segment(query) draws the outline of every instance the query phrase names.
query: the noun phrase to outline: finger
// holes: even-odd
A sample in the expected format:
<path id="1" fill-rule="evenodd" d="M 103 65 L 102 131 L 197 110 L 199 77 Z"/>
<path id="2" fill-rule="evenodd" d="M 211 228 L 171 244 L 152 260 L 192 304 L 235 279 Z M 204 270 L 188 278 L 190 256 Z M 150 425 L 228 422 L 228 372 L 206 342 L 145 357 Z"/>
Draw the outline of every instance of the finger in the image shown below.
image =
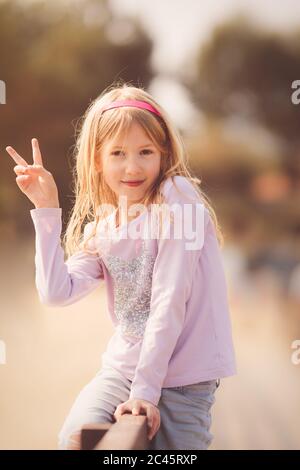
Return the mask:
<path id="1" fill-rule="evenodd" d="M 24 169 L 28 172 L 34 174 L 41 175 L 45 176 L 47 172 L 42 166 L 33 164 L 34 165 L 29 165 Z"/>
<path id="2" fill-rule="evenodd" d="M 26 191 L 27 188 L 30 183 L 30 176 L 26 175 L 21 175 L 16 177 L 16 182 L 22 192 Z"/>
<path id="3" fill-rule="evenodd" d="M 146 411 L 148 426 L 150 426 L 151 427 L 153 423 L 153 414 L 151 410 L 151 409 L 148 408 Z"/>
<path id="4" fill-rule="evenodd" d="M 155 426 L 154 419 L 154 415 L 151 410 L 152 409 L 147 409 L 147 424 L 149 429 L 148 436 L 149 440 L 153 440 L 152 439 L 154 435 L 154 430 Z"/>
<path id="5" fill-rule="evenodd" d="M 123 412 L 123 407 L 120 405 L 116 408 L 114 415 L 117 420 L 122 414 Z"/>
<path id="6" fill-rule="evenodd" d="M 16 165 L 13 169 L 16 174 L 19 175 L 23 175 L 26 171 L 27 167 L 20 165 Z"/>
<path id="7" fill-rule="evenodd" d="M 42 158 L 39 146 L 38 140 L 35 138 L 33 138 L 31 142 L 32 142 L 33 158 L 33 160 L 35 164 L 43 166 Z"/>
<path id="8" fill-rule="evenodd" d="M 151 441 L 154 434 L 153 431 L 154 431 L 153 426 L 154 417 L 152 412 L 150 408 L 148 408 L 146 409 L 147 419 L 147 427 L 149 428 L 148 431 L 148 439 Z"/>
<path id="9" fill-rule="evenodd" d="M 135 405 L 132 410 L 132 414 L 137 415 L 138 415 L 140 411 L 140 407 L 137 405 Z"/>
<path id="10" fill-rule="evenodd" d="M 160 415 L 154 415 L 153 417 L 152 428 L 149 432 L 149 438 L 150 440 L 155 436 L 157 432 L 160 427 Z"/>
<path id="11" fill-rule="evenodd" d="M 40 176 L 47 177 L 47 172 L 43 167 L 39 166 L 29 165 L 25 167 L 25 166 L 20 165 L 16 165 L 14 168 L 14 170 L 17 175 L 28 174 Z"/>
<path id="12" fill-rule="evenodd" d="M 7 145 L 6 150 L 11 157 L 13 158 L 16 163 L 20 165 L 26 166 L 28 165 L 26 161 L 17 153 L 15 149 L 10 146 L 8 146 Z"/>
<path id="13" fill-rule="evenodd" d="M 29 175 L 20 175 L 16 177 L 16 181 L 22 183 L 22 182 L 26 182 L 30 177 Z"/>
<path id="14" fill-rule="evenodd" d="M 156 424 L 154 425 L 153 425 L 151 429 L 150 428 L 148 436 L 149 440 L 152 440 L 153 438 L 156 434 L 160 426 Z"/>

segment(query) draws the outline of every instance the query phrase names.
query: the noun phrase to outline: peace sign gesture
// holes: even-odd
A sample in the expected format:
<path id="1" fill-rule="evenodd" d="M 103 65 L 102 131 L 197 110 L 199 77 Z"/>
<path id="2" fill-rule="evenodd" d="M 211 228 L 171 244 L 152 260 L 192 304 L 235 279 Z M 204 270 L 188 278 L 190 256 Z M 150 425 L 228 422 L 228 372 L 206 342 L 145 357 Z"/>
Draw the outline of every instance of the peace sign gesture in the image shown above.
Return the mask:
<path id="1" fill-rule="evenodd" d="M 53 207 L 60 208 L 59 202 L 57 186 L 51 173 L 44 168 L 37 138 L 36 140 L 34 137 L 31 141 L 32 145 L 33 160 L 34 164 L 30 165 L 17 153 L 15 149 L 9 146 L 5 149 L 17 164 L 14 168 L 14 170 L 17 175 L 16 182 L 21 191 L 24 193 L 35 206 L 35 208 L 48 207 Z"/>

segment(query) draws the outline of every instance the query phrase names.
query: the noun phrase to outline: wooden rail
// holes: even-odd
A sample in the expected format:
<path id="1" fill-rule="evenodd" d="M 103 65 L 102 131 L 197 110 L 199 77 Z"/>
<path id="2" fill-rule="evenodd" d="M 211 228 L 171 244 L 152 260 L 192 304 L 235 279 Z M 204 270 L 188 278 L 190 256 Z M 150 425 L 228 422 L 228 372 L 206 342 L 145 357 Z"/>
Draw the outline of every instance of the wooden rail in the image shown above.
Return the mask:
<path id="1" fill-rule="evenodd" d="M 148 449 L 150 444 L 148 437 L 148 432 L 147 417 L 143 415 L 136 416 L 126 413 L 121 416 L 118 422 L 110 423 L 94 423 L 85 425 L 81 431 L 81 450 L 141 450 Z"/>

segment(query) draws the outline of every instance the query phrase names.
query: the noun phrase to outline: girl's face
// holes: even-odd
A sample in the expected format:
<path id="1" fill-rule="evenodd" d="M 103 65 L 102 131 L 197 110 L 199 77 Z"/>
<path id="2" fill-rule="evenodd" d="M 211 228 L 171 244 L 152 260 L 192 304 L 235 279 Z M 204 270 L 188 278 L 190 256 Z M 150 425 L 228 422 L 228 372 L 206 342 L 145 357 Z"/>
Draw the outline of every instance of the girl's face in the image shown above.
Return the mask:
<path id="1" fill-rule="evenodd" d="M 130 128 L 125 142 L 123 137 L 116 140 L 111 140 L 105 144 L 101 153 L 100 161 L 97 166 L 97 170 L 103 173 L 103 177 L 106 183 L 118 197 L 125 196 L 125 200 L 128 207 L 132 204 L 140 202 L 148 189 L 154 182 L 159 175 L 160 170 L 161 154 L 160 152 L 151 141 L 141 126 L 137 123 L 133 123 Z M 124 183 L 127 181 L 143 181 L 139 186 L 130 186 Z"/>

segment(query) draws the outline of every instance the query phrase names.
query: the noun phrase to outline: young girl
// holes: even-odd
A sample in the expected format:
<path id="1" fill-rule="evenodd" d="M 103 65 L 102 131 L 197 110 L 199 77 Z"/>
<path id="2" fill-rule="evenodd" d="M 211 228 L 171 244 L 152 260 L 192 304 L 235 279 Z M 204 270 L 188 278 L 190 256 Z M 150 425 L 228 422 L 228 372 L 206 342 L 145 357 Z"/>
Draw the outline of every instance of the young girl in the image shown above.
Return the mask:
<path id="1" fill-rule="evenodd" d="M 214 211 L 197 184 L 201 181 L 189 174 L 183 143 L 168 114 L 145 90 L 124 83 L 103 92 L 87 109 L 77 140 L 75 179 L 75 203 L 64 238 L 65 247 L 61 247 L 62 211 L 59 202 L 57 188 L 51 173 L 44 168 L 37 140 L 32 138 L 33 164 L 29 165 L 13 148 L 7 147 L 8 152 L 17 164 L 14 168 L 18 185 L 36 207 L 30 211 L 36 233 L 36 285 L 41 303 L 52 306 L 66 306 L 78 301 L 104 282 L 107 287 L 108 312 L 116 329 L 102 357 L 102 367 L 78 395 L 59 433 L 59 449 L 80 449 L 80 430 L 83 425 L 94 422 L 115 422 L 125 412 L 148 415 L 150 449 L 207 449 L 214 437 L 210 432 L 212 407 L 220 378 L 237 374 L 225 280 L 220 251 L 222 237 Z M 69 258 L 64 262 L 65 250 Z"/>

